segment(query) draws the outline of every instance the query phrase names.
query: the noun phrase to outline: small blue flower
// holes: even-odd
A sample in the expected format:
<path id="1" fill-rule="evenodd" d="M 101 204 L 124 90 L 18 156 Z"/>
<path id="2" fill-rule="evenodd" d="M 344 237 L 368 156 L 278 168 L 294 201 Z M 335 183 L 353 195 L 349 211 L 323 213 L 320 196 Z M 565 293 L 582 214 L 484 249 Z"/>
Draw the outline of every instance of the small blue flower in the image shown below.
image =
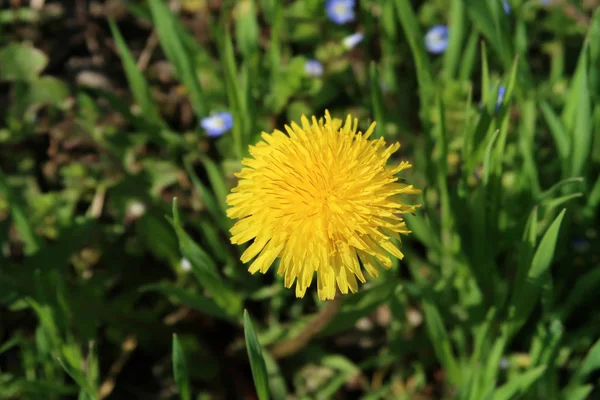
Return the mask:
<path id="1" fill-rule="evenodd" d="M 305 72 L 308 76 L 315 77 L 319 77 L 323 75 L 323 73 L 324 69 L 322 64 L 318 60 L 310 59 L 305 62 Z"/>
<path id="2" fill-rule="evenodd" d="M 381 81 L 379 85 L 382 92 L 385 93 L 389 92 L 389 86 L 386 82 L 382 81 Z"/>
<path id="3" fill-rule="evenodd" d="M 425 36 L 425 44 L 429 52 L 435 54 L 439 54 L 443 53 L 446 49 L 448 45 L 449 39 L 448 40 L 449 32 L 448 27 L 444 25 L 436 25 L 429 29 L 429 30 Z"/>
<path id="4" fill-rule="evenodd" d="M 354 8 L 355 4 L 355 0 L 328 0 L 325 7 L 327 15 L 331 21 L 336 24 L 341 25 L 352 21 L 355 19 Z"/>
<path id="5" fill-rule="evenodd" d="M 344 47 L 349 50 L 355 47 L 364 39 L 364 34 L 358 32 L 344 38 L 342 42 Z"/>
<path id="6" fill-rule="evenodd" d="M 503 8 L 506 14 L 510 14 L 511 10 L 510 4 L 509 4 L 507 0 L 503 0 L 502 3 Z"/>
<path id="7" fill-rule="evenodd" d="M 220 136 L 231 129 L 233 126 L 233 118 L 230 112 L 219 112 L 201 120 L 201 124 L 202 128 L 206 131 L 209 137 L 216 137 Z"/>
<path id="8" fill-rule="evenodd" d="M 583 238 L 579 238 L 571 240 L 571 248 L 577 252 L 579 253 L 583 253 L 587 251 L 591 246 L 590 242 L 587 240 Z"/>
<path id="9" fill-rule="evenodd" d="M 496 105 L 496 111 L 498 111 L 502 105 L 502 101 L 503 102 L 506 90 L 506 88 L 504 85 L 500 85 L 498 89 L 498 93 Z"/>

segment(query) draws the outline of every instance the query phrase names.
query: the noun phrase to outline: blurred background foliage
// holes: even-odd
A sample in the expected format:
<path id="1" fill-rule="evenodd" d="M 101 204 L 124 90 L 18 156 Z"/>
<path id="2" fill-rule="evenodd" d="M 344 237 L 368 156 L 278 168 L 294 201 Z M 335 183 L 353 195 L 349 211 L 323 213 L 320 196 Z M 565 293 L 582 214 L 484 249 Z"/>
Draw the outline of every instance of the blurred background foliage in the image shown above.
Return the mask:
<path id="1" fill-rule="evenodd" d="M 0 398 L 11 399 L 287 399 L 592 399 L 600 397 L 600 247 L 598 206 L 600 202 L 600 20 L 596 0 L 484 0 L 361 0 L 352 5 L 355 18 L 341 25 L 329 18 L 323 0 L 196 0 L 98 1 L 4 0 L 0 6 Z M 250 276 L 238 260 L 242 250 L 229 244 L 224 201 L 247 150 L 261 135 L 306 115 L 322 115 L 326 107 L 337 118 L 352 112 L 364 130 L 372 120 L 378 121 L 376 135 L 403 144 L 399 156 L 415 164 L 406 179 L 424 189 L 418 214 L 405 216 L 413 234 L 402 243 L 406 258 L 343 300 L 333 319 L 286 358 L 269 350 L 304 333 L 324 306 L 312 289 L 304 299 L 296 299 L 276 274 Z M 435 25 L 449 26 L 449 41 L 442 55 L 430 54 L 423 37 Z M 221 111 L 232 114 L 232 129 L 212 133 L 200 122 Z"/>

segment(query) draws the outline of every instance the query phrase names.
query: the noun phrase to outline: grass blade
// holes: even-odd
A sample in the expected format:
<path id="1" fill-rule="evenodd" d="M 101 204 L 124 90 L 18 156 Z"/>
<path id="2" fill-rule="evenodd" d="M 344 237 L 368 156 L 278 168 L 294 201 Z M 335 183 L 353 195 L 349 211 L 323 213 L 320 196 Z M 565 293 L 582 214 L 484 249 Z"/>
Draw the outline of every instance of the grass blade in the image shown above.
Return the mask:
<path id="1" fill-rule="evenodd" d="M 26 216 L 24 206 L 16 197 L 10 188 L 6 177 L 0 168 L 0 194 L 8 201 L 12 218 L 16 228 L 25 245 L 25 253 L 30 255 L 38 251 L 40 247 L 40 243 L 38 237 Z"/>
<path id="2" fill-rule="evenodd" d="M 192 271 L 197 278 L 199 284 L 205 287 L 213 297 L 216 303 L 224 309 L 231 316 L 238 316 L 241 310 L 241 297 L 229 287 L 221 278 L 217 270 L 216 264 L 204 250 L 189 237 L 182 227 L 177 206 L 177 202 L 175 198 L 173 201 L 173 218 L 168 218 L 176 233 L 183 256 L 189 260 L 192 266 Z"/>
<path id="3" fill-rule="evenodd" d="M 449 36 L 449 43 L 444 55 L 444 63 L 443 74 L 444 80 L 449 81 L 455 78 L 461 56 L 461 48 L 464 37 L 465 19 L 464 0 L 452 0 L 450 7 Z"/>
<path id="4" fill-rule="evenodd" d="M 443 323 L 443 320 L 436 306 L 429 300 L 423 300 L 423 309 L 425 316 L 426 325 L 428 333 L 438 359 L 447 372 L 451 382 L 458 385 L 461 380 L 461 371 L 453 352 L 449 335 Z"/>
<path id="5" fill-rule="evenodd" d="M 198 117 L 205 116 L 207 111 L 204 96 L 191 57 L 187 53 L 184 45 L 177 31 L 175 17 L 170 10 L 166 2 L 162 0 L 149 0 L 150 9 L 156 30 L 163 50 L 167 57 L 174 66 L 179 78 L 189 92 L 191 104 Z"/>
<path id="6" fill-rule="evenodd" d="M 373 114 L 377 123 L 373 137 L 375 139 L 384 136 L 385 132 L 385 115 L 384 102 L 381 90 L 379 76 L 376 63 L 372 61 L 369 67 L 369 74 L 371 86 L 371 98 L 373 110 Z"/>
<path id="7" fill-rule="evenodd" d="M 433 79 L 429 57 L 425 49 L 424 38 L 419 26 L 418 20 L 409 0 L 395 0 L 396 11 L 405 35 L 406 40 L 408 41 L 414 58 L 420 92 L 421 110 L 423 111 L 428 109 L 434 92 Z M 424 116 L 422 116 L 425 121 L 429 120 Z"/>
<path id="8" fill-rule="evenodd" d="M 546 370 L 546 366 L 542 365 L 523 373 L 517 377 L 511 379 L 506 383 L 497 389 L 493 396 L 493 400 L 508 400 L 513 399 L 527 391 L 528 388 L 539 379 L 540 379 Z"/>
<path id="9" fill-rule="evenodd" d="M 226 199 L 229 192 L 224 177 L 222 173 L 214 161 L 209 158 L 205 156 L 201 156 L 200 159 L 205 169 L 213 191 L 215 195 L 218 207 L 219 206 L 222 210 L 224 214 L 227 208 Z"/>
<path id="10" fill-rule="evenodd" d="M 237 3 L 234 12 L 236 20 L 235 32 L 236 36 L 236 40 L 240 53 L 247 58 L 255 54 L 258 49 L 259 31 L 256 6 L 253 0 L 242 0 Z"/>
<path id="11" fill-rule="evenodd" d="M 152 284 L 142 287 L 139 291 L 155 291 L 159 292 L 168 298 L 173 304 L 184 305 L 216 318 L 233 321 L 226 311 L 218 305 L 211 299 L 199 293 L 195 293 L 174 284 L 167 282 L 161 282 L 156 284 Z"/>
<path id="12" fill-rule="evenodd" d="M 589 351 L 586 356 L 584 361 L 576 371 L 571 380 L 570 384 L 581 384 L 591 373 L 600 368 L 600 339 L 595 342 L 595 343 Z"/>
<path id="13" fill-rule="evenodd" d="M 109 24 L 115 43 L 122 61 L 123 68 L 135 101 L 139 105 L 146 120 L 154 123 L 160 126 L 164 126 L 164 123 L 160 117 L 160 115 L 152 100 L 150 89 L 143 75 L 137 66 L 134 58 L 129 49 L 114 20 L 110 19 Z"/>
<path id="14" fill-rule="evenodd" d="M 180 399 L 185 400 L 191 400 L 191 392 L 187 366 L 184 354 L 176 334 L 173 334 L 172 343 L 172 358 L 174 378 L 179 391 Z"/>
<path id="15" fill-rule="evenodd" d="M 509 334 L 512 335 L 525 323 L 538 299 L 544 279 L 547 273 L 553 259 L 560 226 L 566 210 L 563 210 L 556 218 L 550 226 L 542 238 L 527 272 L 522 282 L 516 282 L 512 297 L 508 307 L 509 313 Z"/>
<path id="16" fill-rule="evenodd" d="M 91 400 L 97 400 L 95 391 L 90 384 L 87 379 L 80 370 L 74 368 L 65 360 L 58 356 L 58 361 L 67 374 L 75 381 L 80 388 L 82 390 L 88 395 Z"/>
<path id="17" fill-rule="evenodd" d="M 259 400 L 269 400 L 269 395 L 268 376 L 265 361 L 262 355 L 262 347 L 259 342 L 254 329 L 251 318 L 247 310 L 244 310 L 244 332 L 246 345 L 251 368 L 255 386 Z"/>
<path id="18" fill-rule="evenodd" d="M 556 115 L 547 101 L 543 100 L 540 103 L 540 108 L 553 138 L 559 157 L 563 164 L 563 169 L 566 167 L 570 152 L 571 144 L 568 134 L 560 118 Z"/>
<path id="19" fill-rule="evenodd" d="M 590 52 L 584 49 L 580 63 L 581 70 L 579 79 L 576 79 L 575 88 L 577 95 L 576 119 L 572 133 L 571 162 L 570 176 L 580 176 L 584 175 L 592 145 L 592 111 L 590 95 L 590 83 L 588 77 L 588 53 Z"/>
<path id="20" fill-rule="evenodd" d="M 249 140 L 248 136 L 250 132 L 246 130 L 248 119 L 247 111 L 244 106 L 243 94 L 244 92 L 238 78 L 238 72 L 235 59 L 235 55 L 231 36 L 227 27 L 215 26 L 213 29 L 217 36 L 220 58 L 224 71 L 224 78 L 229 106 L 231 110 L 234 120 L 234 124 L 232 130 L 235 154 L 237 158 L 241 159 L 245 153 L 245 147 Z"/>

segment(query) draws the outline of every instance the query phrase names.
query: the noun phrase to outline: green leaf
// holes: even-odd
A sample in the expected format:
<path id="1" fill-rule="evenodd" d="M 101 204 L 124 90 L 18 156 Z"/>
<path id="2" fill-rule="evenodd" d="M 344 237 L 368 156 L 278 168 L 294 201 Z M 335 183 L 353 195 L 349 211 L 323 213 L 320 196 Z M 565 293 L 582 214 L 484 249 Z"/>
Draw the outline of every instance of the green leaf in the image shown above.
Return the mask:
<path id="1" fill-rule="evenodd" d="M 479 362 L 483 362 L 482 355 L 484 347 L 486 344 L 486 340 L 489 340 L 489 335 L 492 324 L 496 315 L 496 309 L 492 307 L 488 312 L 485 319 L 482 324 L 478 327 L 475 335 L 474 336 L 474 345 L 473 352 L 471 358 L 471 364 L 474 365 Z"/>
<path id="2" fill-rule="evenodd" d="M 276 361 L 270 356 L 268 352 L 263 353 L 263 358 L 265 362 L 269 378 L 269 386 L 271 390 L 272 397 L 276 400 L 284 400 L 288 399 L 289 394 L 287 388 L 285 380 L 282 375 L 278 365 Z"/>
<path id="3" fill-rule="evenodd" d="M 411 235 L 415 237 L 429 249 L 438 252 L 440 251 L 441 247 L 439 236 L 432 226 L 429 220 L 424 216 L 419 213 L 415 214 L 416 215 L 407 214 L 403 216 L 404 220 L 411 231 Z"/>
<path id="4" fill-rule="evenodd" d="M 580 176 L 584 175 L 592 145 L 592 109 L 589 89 L 590 85 L 588 77 L 588 51 L 584 50 L 582 56 L 580 78 L 576 81 L 577 101 L 577 110 L 575 115 L 576 121 L 572 132 L 571 165 L 570 176 Z"/>
<path id="5" fill-rule="evenodd" d="M 139 291 L 156 291 L 161 293 L 168 297 L 172 303 L 177 304 L 185 305 L 208 315 L 221 319 L 232 321 L 234 321 L 223 308 L 222 308 L 211 299 L 199 293 L 194 293 L 190 290 L 185 289 L 175 284 L 167 282 L 162 282 L 143 286 Z"/>
<path id="6" fill-rule="evenodd" d="M 238 74 L 233 46 L 231 36 L 228 28 L 220 26 L 214 26 L 213 29 L 216 35 L 221 63 L 223 70 L 224 81 L 226 88 L 228 101 L 231 112 L 233 116 L 234 124 L 232 130 L 235 154 L 240 160 L 245 153 L 245 146 L 248 145 L 250 132 L 246 130 L 247 118 L 247 112 L 242 95 L 244 92 L 238 80 Z"/>
<path id="7" fill-rule="evenodd" d="M 455 78 L 458 66 L 461 56 L 461 49 L 464 38 L 464 29 L 466 26 L 464 6 L 464 0 L 452 0 L 450 6 L 449 37 L 449 41 L 448 46 L 444 54 L 444 65 L 443 74 L 444 80 L 449 81 Z"/>
<path id="8" fill-rule="evenodd" d="M 246 345 L 252 373 L 255 386 L 259 400 L 269 400 L 269 395 L 268 376 L 265 361 L 262 355 L 262 348 L 259 342 L 254 329 L 251 318 L 246 309 L 244 311 L 244 332 Z"/>
<path id="9" fill-rule="evenodd" d="M 257 13 L 256 6 L 253 0 L 242 0 L 236 3 L 234 12 L 236 23 L 236 39 L 238 47 L 242 55 L 248 57 L 254 54 L 258 50 L 259 28 L 257 18 Z"/>
<path id="10" fill-rule="evenodd" d="M 577 198 L 581 197 L 584 195 L 581 193 L 576 193 L 568 195 L 562 196 L 554 199 L 551 199 L 543 203 L 546 208 L 547 212 L 550 212 L 556 208 L 562 205 L 568 201 Z"/>
<path id="11" fill-rule="evenodd" d="M 327 383 L 316 393 L 315 398 L 319 400 L 322 399 L 329 399 L 334 398 L 336 393 L 338 393 L 340 389 L 351 377 L 361 373 L 361 369 L 349 359 L 340 355 L 328 355 L 322 358 L 321 363 L 325 367 L 331 368 L 337 372 L 337 373 L 334 377 L 330 378 Z"/>
<path id="12" fill-rule="evenodd" d="M 540 108 L 552 135 L 560 159 L 563 164 L 563 168 L 566 168 L 566 165 L 569 158 L 571 143 L 567 132 L 560 118 L 556 115 L 546 100 L 540 100 Z"/>
<path id="13" fill-rule="evenodd" d="M 599 176 L 594 184 L 593 188 L 590 191 L 590 193 L 588 197 L 587 207 L 591 210 L 595 210 L 600 204 L 600 176 Z"/>
<path id="14" fill-rule="evenodd" d="M 513 56 L 512 50 L 510 46 L 511 42 L 510 37 L 506 25 L 502 22 L 499 11 L 501 7 L 500 2 L 493 2 L 477 0 L 465 0 L 465 7 L 470 18 L 474 26 L 481 31 L 496 52 L 506 68 L 511 64 Z"/>
<path id="15" fill-rule="evenodd" d="M 539 171 L 535 159 L 535 133 L 537 129 L 537 118 L 538 114 L 536 106 L 538 101 L 530 98 L 521 98 L 519 102 L 519 106 L 522 111 L 522 122 L 518 127 L 518 144 L 520 153 L 523 158 L 523 166 L 524 174 L 528 178 L 528 182 L 531 187 L 532 194 L 538 197 L 540 192 Z"/>
<path id="16" fill-rule="evenodd" d="M 190 179 L 195 189 L 200 195 L 202 201 L 208 212 L 221 230 L 225 232 L 228 232 L 232 224 L 230 220 L 225 216 L 223 208 L 223 198 L 218 202 L 211 190 L 202 183 L 194 171 L 193 166 L 189 157 L 184 158 L 184 165 Z M 217 174 L 211 179 L 214 179 L 217 186 L 221 185 L 225 187 L 226 190 L 224 179 L 213 161 L 213 166 L 210 166 L 211 173 Z M 222 186 L 219 190 L 223 190 Z"/>
<path id="17" fill-rule="evenodd" d="M 517 272 L 514 284 L 514 291 L 513 296 L 523 291 L 523 286 L 525 283 L 537 242 L 538 216 L 538 206 L 535 206 L 529 215 L 521 240 L 519 251 L 519 261 L 517 267 Z"/>
<path id="18" fill-rule="evenodd" d="M 25 254 L 30 255 L 38 251 L 40 247 L 39 239 L 26 215 L 24 204 L 16 198 L 13 192 L 10 188 L 6 177 L 0 168 L 0 193 L 8 202 L 12 218 L 15 226 L 19 234 L 25 245 Z"/>
<path id="19" fill-rule="evenodd" d="M 46 105 L 58 107 L 62 106 L 65 100 L 68 98 L 70 94 L 68 86 L 62 81 L 56 78 L 49 76 L 43 76 L 38 79 L 32 81 L 27 91 L 27 104 L 30 106 L 44 106 Z"/>
<path id="20" fill-rule="evenodd" d="M 9 340 L 0 345 L 0 355 L 6 351 L 22 343 L 23 341 L 23 337 L 19 334 L 17 334 L 14 336 Z"/>
<path id="21" fill-rule="evenodd" d="M 533 339 L 531 348 L 529 352 L 531 359 L 532 365 L 536 366 L 541 365 L 545 365 L 549 368 L 555 369 L 553 365 L 555 361 L 564 332 L 564 327 L 560 320 L 556 319 L 552 319 L 549 323 L 542 321 L 538 324 L 536 334 Z"/>
<path id="22" fill-rule="evenodd" d="M 445 369 L 448 374 L 449 379 L 454 385 L 459 385 L 461 381 L 461 371 L 458 363 L 453 351 L 450 339 L 442 318 L 437 308 L 431 300 L 427 299 L 423 299 L 423 309 L 425 317 L 425 321 L 428 334 L 438 360 Z"/>
<path id="23" fill-rule="evenodd" d="M 476 60 L 479 38 L 479 33 L 477 30 L 473 30 L 469 36 L 461 61 L 458 80 L 463 81 L 470 80 L 472 73 Z"/>
<path id="24" fill-rule="evenodd" d="M 489 101 L 490 88 L 491 84 L 490 83 L 490 77 L 488 57 L 487 47 L 484 40 L 481 43 L 481 70 L 482 78 L 481 76 L 482 82 L 482 102 L 484 105 L 489 104 L 490 100 Z"/>
<path id="25" fill-rule="evenodd" d="M 575 177 L 571 178 L 563 179 L 555 184 L 550 188 L 539 195 L 537 199 L 538 202 L 551 198 L 567 185 L 575 183 L 583 183 L 584 179 L 580 177 Z"/>
<path id="26" fill-rule="evenodd" d="M 563 210 L 556 218 L 550 226 L 542 238 L 528 270 L 524 271 L 525 279 L 521 282 L 517 282 L 508 307 L 509 313 L 509 320 L 508 324 L 509 334 L 514 334 L 526 322 L 538 299 L 544 279 L 547 273 L 553 259 L 560 226 L 566 210 Z"/>
<path id="27" fill-rule="evenodd" d="M 575 372 L 569 385 L 576 383 L 579 384 L 583 383 L 588 376 L 593 372 L 600 369 L 600 339 L 598 339 L 589 351 L 586 356 L 583 362 Z"/>
<path id="28" fill-rule="evenodd" d="M 434 92 L 433 79 L 429 57 L 426 51 L 424 43 L 424 36 L 421 31 L 418 20 L 409 0 L 395 0 L 397 14 L 404 32 L 404 35 L 410 46 L 414 58 L 417 75 L 417 80 L 419 84 L 421 104 L 421 110 L 423 113 L 429 108 Z"/>
<path id="29" fill-rule="evenodd" d="M 529 271 L 528 276 L 530 280 L 535 281 L 547 271 L 551 264 L 553 258 L 559 231 L 563 217 L 564 217 L 566 210 L 563 210 L 556 218 L 547 231 L 541 240 L 537 250 L 532 261 L 531 269 Z"/>
<path id="30" fill-rule="evenodd" d="M 492 157 L 496 143 L 496 140 L 499 136 L 499 132 L 497 129 L 490 138 L 486 146 L 483 158 L 482 179 L 484 185 L 488 185 L 490 173 L 492 166 Z"/>
<path id="31" fill-rule="evenodd" d="M 163 50 L 169 60 L 174 66 L 178 76 L 188 91 L 193 109 L 198 117 L 207 115 L 206 101 L 198 79 L 192 57 L 188 54 L 181 38 L 178 32 L 176 17 L 171 13 L 167 3 L 162 0 L 149 0 L 150 9 L 156 30 Z"/>
<path id="32" fill-rule="evenodd" d="M 29 45 L 21 43 L 12 43 L 0 49 L 0 80 L 15 81 L 34 81 L 48 64 L 48 57 L 41 51 Z"/>
<path id="33" fill-rule="evenodd" d="M 485 366 L 482 375 L 482 381 L 483 389 L 481 389 L 481 393 L 487 394 L 488 393 L 492 393 L 495 387 L 498 376 L 498 371 L 500 366 L 500 362 L 505 350 L 507 342 L 507 338 L 504 332 L 494 342 L 492 346 L 488 351 Z M 484 395 L 478 398 L 486 398 Z M 491 400 L 491 397 L 488 397 Z"/>
<path id="34" fill-rule="evenodd" d="M 78 385 L 92 400 L 97 400 L 96 394 L 94 389 L 93 389 L 83 373 L 79 370 L 70 365 L 67 361 L 59 357 L 57 359 L 61 366 L 67 373 Z"/>
<path id="35" fill-rule="evenodd" d="M 595 387 L 591 384 L 581 386 L 572 388 L 565 388 L 561 397 L 562 399 L 569 400 L 585 400 L 589 399 L 589 395 Z"/>
<path id="36" fill-rule="evenodd" d="M 506 383 L 498 388 L 494 393 L 493 400 L 511 400 L 526 392 L 528 388 L 540 378 L 546 370 L 547 366 L 543 365 L 532 369 L 512 378 Z"/>
<path id="37" fill-rule="evenodd" d="M 227 283 L 222 280 L 217 270 L 217 266 L 207 253 L 189 237 L 182 227 L 177 206 L 177 202 L 175 198 L 173 201 L 173 218 L 169 220 L 176 233 L 183 256 L 189 260 L 192 266 L 192 271 L 195 275 L 199 284 L 206 288 L 213 297 L 216 303 L 226 311 L 228 315 L 234 317 L 239 315 L 241 311 L 241 299 L 238 294 L 231 289 Z"/>
<path id="38" fill-rule="evenodd" d="M 205 168 L 209 180 L 217 201 L 217 203 L 224 213 L 226 212 L 227 208 L 226 199 L 229 192 L 225 179 L 222 172 L 213 160 L 205 156 L 200 156 L 200 160 Z"/>
<path id="39" fill-rule="evenodd" d="M 191 391 L 190 386 L 187 366 L 184 354 L 176 334 L 173 334 L 172 343 L 172 358 L 174 379 L 179 391 L 180 399 L 185 400 L 191 400 Z"/>
<path id="40" fill-rule="evenodd" d="M 124 70 L 126 76 L 135 101 L 140 107 L 143 115 L 147 121 L 156 123 L 160 126 L 164 125 L 159 112 L 153 102 L 149 86 L 140 70 L 137 66 L 136 62 L 118 28 L 114 21 L 110 18 L 109 26 L 115 41 L 115 43 L 121 58 Z"/>

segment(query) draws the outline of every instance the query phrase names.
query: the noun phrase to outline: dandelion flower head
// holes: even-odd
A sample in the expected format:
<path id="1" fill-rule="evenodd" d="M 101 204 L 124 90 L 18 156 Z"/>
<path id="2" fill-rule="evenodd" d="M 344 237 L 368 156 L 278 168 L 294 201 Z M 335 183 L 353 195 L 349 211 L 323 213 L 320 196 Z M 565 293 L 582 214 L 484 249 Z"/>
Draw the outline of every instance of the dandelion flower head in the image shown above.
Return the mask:
<path id="1" fill-rule="evenodd" d="M 238 220 L 231 230 L 231 240 L 234 245 L 254 241 L 241 256 L 241 261 L 247 263 L 254 259 L 249 268 L 250 273 L 266 273 L 275 260 L 279 258 L 278 274 L 284 277 L 284 286 L 290 288 L 296 281 L 296 297 L 303 297 L 316 272 L 318 295 L 321 300 L 335 298 L 336 287 L 344 294 L 358 291 L 358 282 L 366 282 L 363 269 L 372 277 L 378 276 L 377 263 L 388 269 L 392 266 L 391 255 L 400 259 L 404 256 L 392 239 L 409 232 L 401 215 L 413 212 L 418 206 L 405 204 L 401 196 L 420 192 L 411 185 L 399 182 L 395 175 L 412 166 L 407 160 L 392 166 L 386 165 L 391 155 L 399 149 L 399 144 L 386 145 L 385 139 L 370 140 L 375 122 L 363 133 L 357 130 L 358 120 L 348 116 L 344 124 L 340 119 L 333 119 L 326 111 L 324 120 L 312 117 L 312 122 L 303 116 L 300 125 L 294 123 L 285 127 L 286 133 L 276 130 L 271 134 L 262 132 L 262 141 L 249 148 L 250 156 L 242 161 L 243 169 L 237 175 L 239 182 L 227 199 L 229 217 Z"/>

